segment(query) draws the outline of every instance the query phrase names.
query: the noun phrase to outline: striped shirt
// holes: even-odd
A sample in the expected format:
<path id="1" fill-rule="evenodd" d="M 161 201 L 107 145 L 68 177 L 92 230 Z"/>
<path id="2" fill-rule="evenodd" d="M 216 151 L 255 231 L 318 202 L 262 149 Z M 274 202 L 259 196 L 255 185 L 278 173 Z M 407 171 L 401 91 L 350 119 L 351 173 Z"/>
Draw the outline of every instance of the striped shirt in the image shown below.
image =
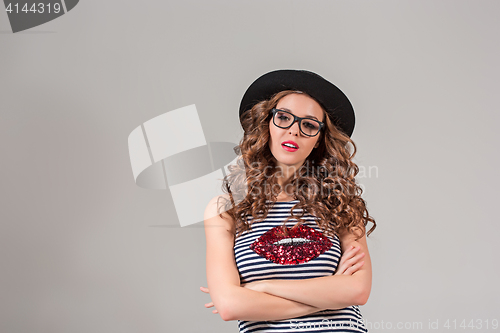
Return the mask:
<path id="1" fill-rule="evenodd" d="M 340 242 L 337 236 L 333 237 L 324 235 L 316 223 L 317 218 L 307 213 L 301 218 L 305 221 L 300 230 L 287 237 L 279 233 L 284 220 L 289 216 L 292 208 L 299 200 L 288 202 L 276 202 L 269 209 L 267 217 L 262 221 L 254 223 L 250 231 L 246 231 L 235 240 L 234 250 L 236 263 L 240 276 L 241 283 L 247 283 L 255 281 L 271 279 L 305 279 L 331 275 L 335 273 L 341 254 Z M 239 331 L 243 333 L 270 332 L 367 332 L 363 319 L 358 306 L 351 306 L 336 310 L 324 310 L 311 314 L 285 320 L 265 321 L 250 321 L 238 320 Z M 286 227 L 291 228 L 298 220 L 292 219 L 286 222 Z M 295 208 L 294 213 L 298 214 L 302 211 Z M 251 221 L 252 217 L 247 215 L 247 221 Z"/>

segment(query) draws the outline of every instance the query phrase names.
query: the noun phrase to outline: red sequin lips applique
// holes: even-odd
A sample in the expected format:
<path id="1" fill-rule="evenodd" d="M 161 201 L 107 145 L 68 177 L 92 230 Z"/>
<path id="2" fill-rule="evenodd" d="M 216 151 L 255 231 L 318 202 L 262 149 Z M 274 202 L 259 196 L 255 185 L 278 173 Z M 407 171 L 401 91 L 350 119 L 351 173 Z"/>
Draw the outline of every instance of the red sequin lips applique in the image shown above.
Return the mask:
<path id="1" fill-rule="evenodd" d="M 284 235 L 281 226 L 274 227 L 259 237 L 255 242 L 250 245 L 250 248 L 260 256 L 277 264 L 286 265 L 295 265 L 307 262 L 317 257 L 328 250 L 332 246 L 332 242 L 320 232 L 308 226 L 300 225 L 294 229 L 287 228 L 288 233 L 288 237 Z"/>

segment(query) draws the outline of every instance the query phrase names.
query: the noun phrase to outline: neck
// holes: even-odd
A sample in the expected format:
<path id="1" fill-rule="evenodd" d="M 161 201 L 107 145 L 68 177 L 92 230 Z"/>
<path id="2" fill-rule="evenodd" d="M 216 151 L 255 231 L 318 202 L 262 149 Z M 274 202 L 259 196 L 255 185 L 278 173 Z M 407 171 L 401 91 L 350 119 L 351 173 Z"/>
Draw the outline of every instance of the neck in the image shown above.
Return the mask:
<path id="1" fill-rule="evenodd" d="M 288 201 L 293 199 L 293 189 L 287 186 L 290 182 L 291 178 L 295 175 L 298 170 L 296 166 L 279 165 L 276 167 L 276 171 L 275 175 L 280 186 L 282 190 L 277 196 L 277 201 Z"/>
<path id="2" fill-rule="evenodd" d="M 297 169 L 293 166 L 284 166 L 278 165 L 276 168 L 276 177 L 278 181 L 278 182 L 281 186 L 285 186 L 294 175 Z"/>

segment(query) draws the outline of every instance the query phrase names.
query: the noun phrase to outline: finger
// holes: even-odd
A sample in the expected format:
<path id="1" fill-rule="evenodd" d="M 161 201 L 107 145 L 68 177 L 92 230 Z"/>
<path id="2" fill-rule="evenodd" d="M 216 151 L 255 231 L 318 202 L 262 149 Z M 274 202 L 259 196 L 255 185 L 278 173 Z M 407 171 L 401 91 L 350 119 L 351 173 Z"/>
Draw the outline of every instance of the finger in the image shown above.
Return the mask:
<path id="1" fill-rule="evenodd" d="M 219 312 L 217 310 L 213 310 L 212 313 L 217 314 Z"/>
<path id="2" fill-rule="evenodd" d="M 346 269 L 347 268 L 351 265 L 349 265 L 349 260 L 355 257 L 356 252 L 359 251 L 359 248 L 356 248 L 352 247 L 351 249 L 345 252 L 342 255 L 340 259 L 339 265 L 339 269 L 342 268 Z"/>
<path id="3" fill-rule="evenodd" d="M 209 293 L 209 289 L 205 287 L 200 287 L 200 289 L 202 292 Z"/>
<path id="4" fill-rule="evenodd" d="M 337 270 L 336 274 L 343 274 L 347 268 L 351 267 L 344 261 L 345 262 L 340 262 L 337 268 Z"/>
<path id="5" fill-rule="evenodd" d="M 365 255 L 364 251 L 363 253 L 360 253 L 353 257 L 344 261 L 344 262 L 340 263 L 337 270 L 336 274 L 339 275 L 350 275 L 360 268 L 356 267 L 354 271 L 351 269 L 348 273 L 347 270 L 349 269 L 353 266 L 360 262 L 361 260 Z"/>
<path id="6" fill-rule="evenodd" d="M 353 257 L 360 249 L 360 247 L 353 247 L 353 248 L 349 250 L 344 253 L 344 256 L 347 258 Z"/>
<path id="7" fill-rule="evenodd" d="M 335 274 L 336 275 L 343 275 L 345 273 L 345 269 L 338 268 Z"/>
<path id="8" fill-rule="evenodd" d="M 205 306 L 207 308 L 213 307 L 214 306 L 213 302 L 208 302 L 210 303 L 206 303 Z"/>
<path id="9" fill-rule="evenodd" d="M 345 272 L 349 267 L 348 265 L 344 264 L 338 267 L 336 273 L 334 274 L 341 275 L 345 273 Z"/>
<path id="10" fill-rule="evenodd" d="M 360 261 L 365 255 L 364 251 L 363 253 L 359 253 L 355 256 L 345 261 L 345 264 L 349 267 Z"/>
<path id="11" fill-rule="evenodd" d="M 358 271 L 364 264 L 364 261 L 360 261 L 362 262 L 357 263 L 354 265 L 348 268 L 343 274 L 344 275 L 351 275 Z"/>
<path id="12" fill-rule="evenodd" d="M 351 246 L 351 248 L 350 248 L 343 253 L 346 254 L 353 254 L 357 252 L 358 250 L 359 252 L 360 246 Z"/>
<path id="13" fill-rule="evenodd" d="M 343 263 L 347 260 L 355 256 L 355 254 L 359 251 L 360 247 L 355 247 L 353 246 L 348 250 L 343 253 L 341 257 L 340 263 L 342 264 Z"/>

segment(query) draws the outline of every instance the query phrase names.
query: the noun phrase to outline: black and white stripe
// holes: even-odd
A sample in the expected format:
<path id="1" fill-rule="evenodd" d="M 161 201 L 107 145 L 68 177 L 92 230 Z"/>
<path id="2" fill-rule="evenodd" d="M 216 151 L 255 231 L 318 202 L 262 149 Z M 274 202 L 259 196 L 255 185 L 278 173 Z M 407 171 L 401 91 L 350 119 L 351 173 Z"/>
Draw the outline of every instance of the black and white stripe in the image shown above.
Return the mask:
<path id="1" fill-rule="evenodd" d="M 283 225 L 283 221 L 290 215 L 290 210 L 299 200 L 287 202 L 277 202 L 271 207 L 265 220 L 252 225 L 252 230 L 246 232 L 236 239 L 234 247 L 236 262 L 242 284 L 260 280 L 277 279 L 305 279 L 333 275 L 335 271 L 341 256 L 340 242 L 337 236 L 333 237 L 323 234 L 333 243 L 332 247 L 318 257 L 304 263 L 295 265 L 283 265 L 277 264 L 260 256 L 249 247 L 254 241 L 271 228 Z M 241 333 L 272 332 L 367 332 L 358 306 L 351 306 L 340 310 L 326 310 L 304 316 L 291 319 L 274 321 L 246 321 L 238 320 L 238 326 Z M 307 221 L 303 224 L 321 232 L 316 223 L 317 218 L 306 213 L 302 219 Z M 293 219 L 285 224 L 290 228 L 296 223 Z M 251 221 L 252 217 L 248 215 L 247 220 Z M 302 212 L 296 209 L 294 213 Z"/>

